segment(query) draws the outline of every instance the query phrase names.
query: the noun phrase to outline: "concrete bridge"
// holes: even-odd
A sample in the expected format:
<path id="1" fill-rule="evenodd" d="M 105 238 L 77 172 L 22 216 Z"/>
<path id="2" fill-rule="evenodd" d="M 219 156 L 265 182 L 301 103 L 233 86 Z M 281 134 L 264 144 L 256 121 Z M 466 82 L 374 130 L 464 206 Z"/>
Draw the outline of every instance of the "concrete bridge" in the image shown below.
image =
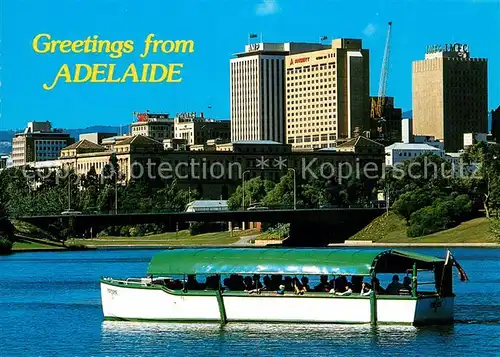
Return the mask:
<path id="1" fill-rule="evenodd" d="M 329 208 L 325 209 L 302 209 L 227 211 L 191 212 L 141 213 L 107 214 L 87 214 L 21 217 L 19 219 L 43 229 L 56 225 L 71 226 L 74 232 L 84 232 L 92 228 L 93 232 L 97 232 L 109 226 L 119 226 L 151 223 L 164 224 L 174 231 L 177 224 L 192 222 L 251 222 L 290 223 L 290 238 L 286 243 L 292 246 L 322 246 L 329 243 L 342 242 L 363 228 L 375 218 L 381 215 L 386 210 L 379 208 Z"/>

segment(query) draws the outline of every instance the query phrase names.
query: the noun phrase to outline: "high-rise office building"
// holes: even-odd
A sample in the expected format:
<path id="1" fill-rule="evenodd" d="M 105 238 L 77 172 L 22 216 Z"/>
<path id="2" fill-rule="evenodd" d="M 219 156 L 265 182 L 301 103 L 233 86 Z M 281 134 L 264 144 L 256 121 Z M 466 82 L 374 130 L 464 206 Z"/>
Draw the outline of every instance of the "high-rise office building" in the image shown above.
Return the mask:
<path id="1" fill-rule="evenodd" d="M 342 39 L 334 39 L 329 47 L 325 49 L 287 56 L 285 61 L 286 69 L 286 142 L 298 149 L 308 149 L 334 147 L 341 142 L 370 130 L 369 71 L 369 51 L 362 48 L 362 41 L 358 39 Z"/>
<path id="2" fill-rule="evenodd" d="M 235 58 L 230 60 L 230 97 L 231 119 L 231 141 L 252 140 L 269 140 L 284 142 L 285 138 L 285 56 L 290 54 L 299 53 L 325 48 L 325 45 L 309 43 L 254 43 L 246 46 L 244 53 L 237 53 Z"/>
<path id="3" fill-rule="evenodd" d="M 455 152 L 463 148 L 463 133 L 486 133 L 488 128 L 487 87 L 487 59 L 470 58 L 468 45 L 453 44 L 444 46 L 429 46 L 424 60 L 413 61 L 413 131 L 415 135 L 421 135 L 434 136 L 437 140 L 444 141 L 445 151 Z"/>
<path id="4" fill-rule="evenodd" d="M 23 166 L 27 164 L 42 161 L 55 160 L 59 157 L 61 150 L 65 147 L 74 143 L 74 140 L 69 134 L 57 129 L 52 129 L 51 122 L 29 122 L 24 131 L 20 133 L 16 133 L 12 141 L 12 154 L 13 166 Z"/>

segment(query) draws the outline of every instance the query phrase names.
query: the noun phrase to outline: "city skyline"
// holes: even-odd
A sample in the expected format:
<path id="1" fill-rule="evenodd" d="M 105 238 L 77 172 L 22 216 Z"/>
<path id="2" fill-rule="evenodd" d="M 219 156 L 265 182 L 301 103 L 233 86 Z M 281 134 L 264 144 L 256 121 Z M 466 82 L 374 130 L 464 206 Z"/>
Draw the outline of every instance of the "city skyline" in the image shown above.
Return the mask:
<path id="1" fill-rule="evenodd" d="M 51 121 L 55 127 L 75 128 L 96 125 L 125 125 L 130 123 L 134 111 L 168 112 L 203 111 L 207 117 L 229 119 L 229 61 L 234 53 L 241 52 L 248 42 L 248 33 L 260 34 L 255 41 L 274 42 L 319 42 L 320 36 L 328 36 L 328 41 L 341 37 L 359 38 L 363 40 L 363 46 L 370 50 L 370 95 L 376 95 L 384 45 L 387 21 L 394 21 L 390 71 L 387 95 L 395 97 L 395 105 L 406 111 L 412 109 L 411 62 L 424 58 L 426 47 L 430 45 L 457 42 L 469 44 L 472 57 L 487 58 L 489 70 L 488 87 L 489 93 L 488 110 L 496 108 L 500 102 L 500 55 L 492 44 L 497 43 L 500 36 L 500 26 L 495 21 L 500 13 L 500 1 L 459 1 L 432 4 L 433 12 L 429 11 L 430 2 L 360 2 L 356 8 L 359 13 L 354 18 L 347 15 L 354 5 L 329 1 L 314 6 L 293 1 L 250 1 L 242 3 L 215 3 L 206 1 L 176 2 L 168 5 L 155 2 L 147 8 L 131 1 L 111 2 L 86 1 L 86 7 L 78 6 L 81 2 L 68 3 L 55 14 L 52 7 L 28 0 L 4 3 L 2 21 L 1 107 L 0 130 L 19 129 L 28 121 Z M 195 53 L 188 55 L 152 55 L 148 62 L 156 63 L 184 62 L 183 82 L 179 84 L 60 84 L 52 91 L 44 91 L 41 83 L 50 82 L 62 63 L 139 63 L 140 49 L 115 61 L 106 55 L 38 55 L 32 51 L 31 42 L 38 33 L 50 33 L 54 39 L 81 39 L 97 34 L 101 39 L 120 40 L 131 39 L 140 44 L 149 33 L 155 33 L 158 39 L 192 39 L 195 43 Z M 184 23 L 197 26 L 169 26 L 168 18 Z M 22 26 L 17 26 L 16 13 L 26 14 Z M 331 21 L 331 11 L 347 16 L 340 16 Z M 91 14 L 96 19 L 92 22 L 86 21 Z"/>

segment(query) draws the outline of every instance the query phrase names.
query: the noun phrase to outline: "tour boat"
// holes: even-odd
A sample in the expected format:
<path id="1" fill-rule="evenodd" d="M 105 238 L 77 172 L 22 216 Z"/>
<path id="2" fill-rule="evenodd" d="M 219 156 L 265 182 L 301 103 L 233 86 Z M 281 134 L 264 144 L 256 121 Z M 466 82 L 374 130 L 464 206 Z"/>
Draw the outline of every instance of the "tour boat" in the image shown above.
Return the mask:
<path id="1" fill-rule="evenodd" d="M 308 249 L 202 248 L 196 249 L 173 249 L 160 252 L 152 257 L 145 278 L 129 279 L 102 278 L 100 282 L 103 312 L 105 320 L 184 322 L 215 322 L 219 323 L 240 322 L 391 324 L 425 325 L 453 322 L 454 298 L 452 287 L 452 270 L 454 259 L 445 259 L 399 250 Z M 280 292 L 258 288 L 257 279 L 276 276 L 307 277 L 312 281 L 328 274 L 328 279 L 344 276 L 358 282 L 362 279 L 372 286 L 371 290 L 340 295 L 330 291 L 308 291 L 298 294 L 291 291 Z M 385 294 L 376 289 L 377 281 L 382 281 L 384 276 L 393 277 L 393 274 L 402 274 L 410 284 L 405 294 Z M 255 276 L 256 289 L 252 291 L 224 288 L 222 282 L 229 276 Z M 204 288 L 201 284 L 194 289 L 191 283 L 195 275 L 198 280 L 211 276 L 212 286 Z M 213 286 L 214 277 L 217 284 Z"/>

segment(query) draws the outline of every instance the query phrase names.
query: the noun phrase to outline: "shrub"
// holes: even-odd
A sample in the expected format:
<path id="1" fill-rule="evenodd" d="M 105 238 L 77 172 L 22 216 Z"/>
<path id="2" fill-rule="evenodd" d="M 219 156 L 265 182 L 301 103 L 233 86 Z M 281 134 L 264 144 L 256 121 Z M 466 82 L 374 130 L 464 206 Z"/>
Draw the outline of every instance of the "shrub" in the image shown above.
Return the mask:
<path id="1" fill-rule="evenodd" d="M 290 224 L 288 223 L 286 224 L 280 223 L 277 224 L 268 228 L 264 231 L 270 235 L 276 236 L 281 239 L 289 236 L 290 228 Z"/>
<path id="2" fill-rule="evenodd" d="M 130 228 L 129 233 L 129 234 L 131 237 L 135 237 L 144 236 L 146 231 L 144 225 L 138 225 Z"/>
<path id="3" fill-rule="evenodd" d="M 85 250 L 89 249 L 89 248 L 82 244 L 78 243 L 71 242 L 65 246 L 69 250 L 76 251 L 81 250 Z"/>
<path id="4" fill-rule="evenodd" d="M 5 237 L 0 237 L 0 254 L 7 254 L 11 253 L 12 249 L 13 242 L 8 239 L 4 238 Z"/>
<path id="5" fill-rule="evenodd" d="M 131 226 L 123 226 L 121 227 L 119 233 L 120 231 L 119 235 L 124 237 L 128 237 L 130 236 L 130 232 Z"/>
<path id="6" fill-rule="evenodd" d="M 407 230 L 407 235 L 410 237 L 418 237 L 454 227 L 469 218 L 472 207 L 472 203 L 467 195 L 460 195 L 453 198 L 439 199 L 434 202 L 431 206 L 424 207 L 413 213 L 410 217 L 409 226 Z"/>

